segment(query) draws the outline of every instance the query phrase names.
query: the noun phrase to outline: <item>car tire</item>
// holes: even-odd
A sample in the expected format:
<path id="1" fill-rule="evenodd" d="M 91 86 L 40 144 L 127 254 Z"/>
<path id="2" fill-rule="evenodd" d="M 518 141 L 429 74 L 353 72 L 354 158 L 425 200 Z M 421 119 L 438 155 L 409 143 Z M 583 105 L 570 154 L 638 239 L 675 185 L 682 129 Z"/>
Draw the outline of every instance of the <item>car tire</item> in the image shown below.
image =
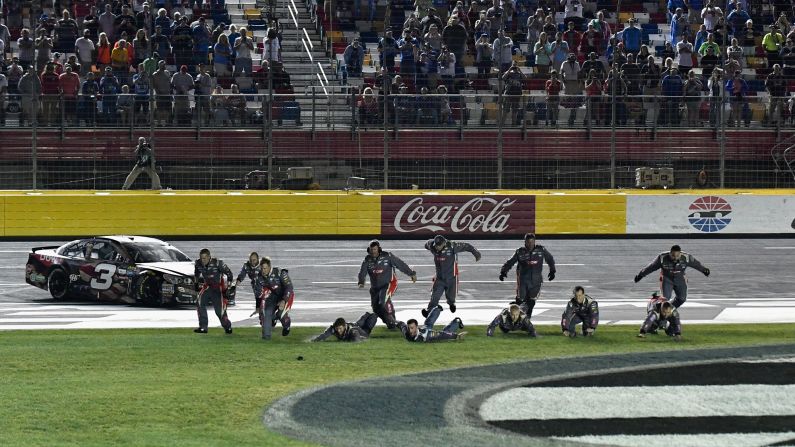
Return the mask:
<path id="1" fill-rule="evenodd" d="M 141 305 L 148 306 L 158 307 L 162 305 L 161 287 L 162 279 L 154 275 L 144 275 L 138 279 L 136 290 L 136 299 Z"/>
<path id="2" fill-rule="evenodd" d="M 61 301 L 68 299 L 69 277 L 63 269 L 59 268 L 55 268 L 49 273 L 47 280 L 47 285 L 53 299 Z"/>

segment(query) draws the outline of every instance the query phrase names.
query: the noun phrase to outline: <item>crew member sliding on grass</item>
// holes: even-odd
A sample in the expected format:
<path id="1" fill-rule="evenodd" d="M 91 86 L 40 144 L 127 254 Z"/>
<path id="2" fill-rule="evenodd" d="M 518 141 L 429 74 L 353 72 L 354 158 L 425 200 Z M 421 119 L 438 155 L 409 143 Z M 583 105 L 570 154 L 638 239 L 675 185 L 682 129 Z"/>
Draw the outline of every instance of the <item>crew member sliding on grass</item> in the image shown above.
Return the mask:
<path id="1" fill-rule="evenodd" d="M 406 340 L 410 342 L 433 342 L 440 341 L 461 340 L 468 332 L 457 332 L 465 327 L 460 318 L 456 317 L 441 331 L 437 331 L 427 328 L 423 330 L 419 328 L 417 320 L 411 318 L 406 324 L 399 320 L 397 323 Z"/>
<path id="2" fill-rule="evenodd" d="M 270 258 L 263 257 L 260 264 L 262 287 L 262 293 L 260 303 L 260 319 L 262 323 L 262 338 L 268 341 L 271 337 L 272 328 L 278 319 L 282 324 L 282 335 L 286 336 L 290 333 L 291 320 L 288 314 L 292 306 L 294 299 L 293 285 L 288 274 L 288 270 L 272 266 Z"/>
<path id="3" fill-rule="evenodd" d="M 394 307 L 391 299 L 398 286 L 396 269 L 411 277 L 412 282 L 416 282 L 416 272 L 397 256 L 388 252 L 382 251 L 379 240 L 372 240 L 368 246 L 367 255 L 362 262 L 358 277 L 358 287 L 363 289 L 365 282 L 365 274 L 369 276 L 371 286 L 369 290 L 371 299 L 372 311 L 379 316 L 389 329 L 397 328 Z"/>
<path id="4" fill-rule="evenodd" d="M 519 305 L 515 304 L 511 304 L 509 308 L 503 309 L 491 323 L 487 328 L 486 335 L 490 337 L 494 335 L 495 330 L 498 326 L 502 332 L 506 333 L 514 331 L 522 331 L 527 332 L 532 338 L 537 336 L 535 329 L 530 319 L 521 309 Z"/>
<path id="5" fill-rule="evenodd" d="M 356 323 L 348 323 L 342 318 L 338 318 L 321 334 L 310 340 L 312 342 L 317 342 L 324 341 L 332 335 L 336 337 L 338 341 L 349 342 L 357 342 L 366 341 L 377 322 L 378 318 L 376 314 L 365 312 Z"/>
<path id="6" fill-rule="evenodd" d="M 502 266 L 499 277 L 500 281 L 504 281 L 514 264 L 518 263 L 516 277 L 516 303 L 520 306 L 522 311 L 527 314 L 528 318 L 532 316 L 533 309 L 540 292 L 543 281 L 543 265 L 545 261 L 549 269 L 548 281 L 554 280 L 556 273 L 555 261 L 552 255 L 543 246 L 535 244 L 535 234 L 527 233 L 524 238 L 524 246 L 517 249 L 512 257 Z"/>
<path id="7" fill-rule="evenodd" d="M 668 253 L 664 252 L 660 254 L 646 267 L 637 274 L 634 279 L 635 283 L 639 282 L 642 278 L 654 271 L 661 270 L 660 279 L 660 287 L 663 297 L 670 301 L 674 292 L 676 296 L 672 303 L 677 310 L 686 301 L 687 295 L 687 279 L 685 271 L 689 266 L 701 272 L 706 276 L 710 276 L 710 269 L 702 265 L 696 258 L 689 254 L 681 251 L 680 245 L 673 245 Z"/>
<path id="8" fill-rule="evenodd" d="M 577 336 L 576 329 L 576 325 L 582 323 L 582 336 L 593 336 L 599 321 L 599 311 L 597 301 L 585 294 L 583 286 L 576 286 L 574 289 L 574 295 L 568 303 L 566 308 L 562 315 L 561 326 L 564 336 L 573 338 Z"/>
<path id="9" fill-rule="evenodd" d="M 209 249 L 205 248 L 200 251 L 200 259 L 195 262 L 194 279 L 199 294 L 197 311 L 199 320 L 199 327 L 193 331 L 199 333 L 208 333 L 208 324 L 207 305 L 212 302 L 215 312 L 227 334 L 232 334 L 232 325 L 226 313 L 227 303 L 223 296 L 224 278 L 227 284 L 231 284 L 233 276 L 228 266 L 221 260 L 212 257 Z"/>
<path id="10" fill-rule="evenodd" d="M 666 334 L 672 337 L 677 341 L 681 341 L 681 322 L 678 311 L 674 307 L 673 303 L 668 302 L 665 298 L 660 296 L 655 292 L 649 302 L 647 309 L 647 316 L 640 329 L 638 337 L 643 338 L 648 334 L 656 334 L 658 330 L 665 330 Z"/>
<path id="11" fill-rule="evenodd" d="M 426 327 L 431 328 L 436 320 L 430 321 L 429 315 L 434 308 L 443 309 L 438 304 L 443 293 L 451 312 L 455 313 L 456 309 L 455 301 L 458 287 L 458 253 L 466 251 L 472 253 L 477 263 L 481 258 L 481 253 L 468 243 L 450 241 L 441 235 L 436 235 L 433 239 L 426 242 L 425 246 L 434 256 L 436 272 L 433 282 L 431 298 L 427 307 L 421 311 L 426 320 Z"/>

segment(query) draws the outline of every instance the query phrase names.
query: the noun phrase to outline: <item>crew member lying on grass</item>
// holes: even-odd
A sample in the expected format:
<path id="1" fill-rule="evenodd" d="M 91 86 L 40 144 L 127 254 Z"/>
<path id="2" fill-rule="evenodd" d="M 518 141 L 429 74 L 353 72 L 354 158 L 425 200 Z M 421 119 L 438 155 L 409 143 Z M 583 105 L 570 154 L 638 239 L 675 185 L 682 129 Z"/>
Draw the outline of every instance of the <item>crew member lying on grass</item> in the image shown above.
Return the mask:
<path id="1" fill-rule="evenodd" d="M 672 337 L 677 341 L 681 341 L 681 322 L 678 311 L 671 302 L 667 301 L 666 299 L 655 294 L 649 302 L 647 317 L 641 327 L 638 337 L 643 338 L 648 334 L 656 334 L 658 330 L 664 330 L 666 334 Z"/>
<path id="2" fill-rule="evenodd" d="M 332 325 L 327 328 L 323 333 L 309 340 L 315 342 L 323 341 L 333 335 L 340 341 L 349 342 L 358 342 L 367 340 L 378 319 L 377 314 L 366 312 L 358 319 L 356 323 L 348 323 L 342 318 L 337 318 Z"/>
<path id="3" fill-rule="evenodd" d="M 436 331 L 431 328 L 425 327 L 422 329 L 419 328 L 417 320 L 411 319 L 406 323 L 398 320 L 397 324 L 407 341 L 412 342 L 431 342 L 442 341 L 459 340 L 463 338 L 466 332 L 456 332 L 465 327 L 460 318 L 454 318 L 448 325 L 444 327 L 442 331 Z"/>
<path id="4" fill-rule="evenodd" d="M 486 335 L 490 337 L 494 335 L 495 330 L 498 326 L 502 332 L 506 333 L 514 331 L 521 331 L 528 332 L 531 337 L 537 337 L 536 332 L 534 327 L 526 313 L 522 312 L 520 306 L 516 304 L 511 304 L 509 308 L 503 309 L 491 323 L 487 328 Z"/>

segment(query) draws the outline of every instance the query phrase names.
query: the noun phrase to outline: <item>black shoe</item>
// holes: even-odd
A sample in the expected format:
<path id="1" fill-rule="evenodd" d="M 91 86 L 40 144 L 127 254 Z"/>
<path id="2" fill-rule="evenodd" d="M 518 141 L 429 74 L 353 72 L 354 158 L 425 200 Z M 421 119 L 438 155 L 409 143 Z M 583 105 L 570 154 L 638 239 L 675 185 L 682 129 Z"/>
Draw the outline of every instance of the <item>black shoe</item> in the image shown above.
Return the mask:
<path id="1" fill-rule="evenodd" d="M 226 334 L 232 334 L 233 332 L 233 330 L 231 326 L 230 326 L 226 328 L 224 328 Z"/>
<path id="2" fill-rule="evenodd" d="M 455 313 L 456 311 L 456 305 L 454 304 L 449 304 L 449 308 L 452 313 Z"/>
<path id="3" fill-rule="evenodd" d="M 422 316 L 426 318 L 428 317 L 429 311 L 427 308 L 425 308 L 421 310 L 421 312 Z"/>
<path id="4" fill-rule="evenodd" d="M 288 327 L 284 328 L 283 328 L 282 332 L 282 336 L 286 336 L 289 335 L 290 331 L 290 328 Z"/>
<path id="5" fill-rule="evenodd" d="M 194 333 L 207 334 L 208 330 L 205 328 L 197 328 L 193 331 Z"/>
<path id="6" fill-rule="evenodd" d="M 459 329 L 464 329 L 464 325 L 461 319 L 462 318 L 457 317 L 453 319 L 453 322 L 457 322 L 459 327 Z"/>

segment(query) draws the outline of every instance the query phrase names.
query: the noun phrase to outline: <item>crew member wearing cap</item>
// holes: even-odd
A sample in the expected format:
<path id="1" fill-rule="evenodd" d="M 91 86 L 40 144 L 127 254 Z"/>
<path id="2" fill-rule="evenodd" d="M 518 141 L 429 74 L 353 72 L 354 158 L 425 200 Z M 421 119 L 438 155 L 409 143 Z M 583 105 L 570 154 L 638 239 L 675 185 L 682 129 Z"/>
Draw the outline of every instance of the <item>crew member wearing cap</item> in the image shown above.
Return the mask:
<path id="1" fill-rule="evenodd" d="M 663 330 L 677 341 L 681 340 L 681 321 L 678 312 L 670 302 L 656 292 L 654 292 L 647 306 L 647 316 L 640 329 L 638 337 L 643 338 L 648 334 L 656 334 L 658 330 Z"/>
<path id="2" fill-rule="evenodd" d="M 528 318 L 532 316 L 533 309 L 540 292 L 543 281 L 543 265 L 545 261 L 549 270 L 548 281 L 554 280 L 556 272 L 555 262 L 553 257 L 544 246 L 535 243 L 535 233 L 526 233 L 524 239 L 524 246 L 517 249 L 509 260 L 501 268 L 499 277 L 500 281 L 504 281 L 514 264 L 518 263 L 516 277 L 516 303 L 520 306 L 522 311 L 527 314 Z"/>
<path id="3" fill-rule="evenodd" d="M 660 277 L 660 288 L 663 296 L 670 301 L 675 292 L 675 298 L 672 303 L 677 310 L 686 301 L 688 284 L 685 270 L 689 267 L 696 269 L 706 276 L 710 276 L 710 269 L 702 265 L 696 258 L 689 254 L 682 251 L 680 245 L 673 245 L 669 252 L 664 252 L 660 254 L 646 267 L 635 276 L 634 281 L 637 283 L 644 277 L 654 271 L 661 270 Z"/>
<path id="4" fill-rule="evenodd" d="M 434 255 L 436 272 L 433 282 L 431 298 L 427 307 L 421 311 L 423 316 L 427 318 L 425 323 L 426 327 L 432 327 L 435 322 L 435 318 L 429 318 L 429 314 L 438 316 L 442 309 L 438 304 L 443 293 L 451 312 L 456 312 L 455 298 L 457 294 L 459 273 L 458 264 L 458 254 L 465 251 L 472 253 L 477 263 L 481 258 L 481 253 L 468 243 L 450 241 L 441 235 L 437 235 L 432 239 L 427 241 L 424 247 Z M 439 312 L 433 312 L 437 307 Z"/>
<path id="5" fill-rule="evenodd" d="M 382 251 L 379 240 L 372 240 L 367 249 L 367 254 L 362 263 L 358 276 L 358 287 L 363 289 L 365 282 L 365 273 L 370 277 L 370 291 L 372 311 L 391 329 L 397 327 L 394 308 L 391 299 L 397 288 L 397 280 L 396 269 L 411 277 L 412 282 L 416 282 L 416 272 L 397 256 L 388 252 Z"/>
<path id="6" fill-rule="evenodd" d="M 599 319 L 599 311 L 597 301 L 585 294 L 583 286 L 576 286 L 573 291 L 574 295 L 568 303 L 562 315 L 561 324 L 563 335 L 572 338 L 576 337 L 576 326 L 582 323 L 582 336 L 592 336 L 598 325 Z"/>

